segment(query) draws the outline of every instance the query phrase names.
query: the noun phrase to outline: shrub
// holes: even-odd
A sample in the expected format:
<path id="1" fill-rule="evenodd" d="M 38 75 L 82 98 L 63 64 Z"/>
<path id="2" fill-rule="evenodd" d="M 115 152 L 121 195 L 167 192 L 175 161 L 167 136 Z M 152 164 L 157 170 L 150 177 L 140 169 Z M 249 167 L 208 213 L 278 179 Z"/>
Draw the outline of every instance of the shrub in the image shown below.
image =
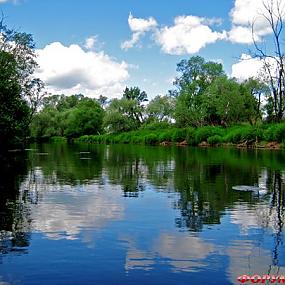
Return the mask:
<path id="1" fill-rule="evenodd" d="M 66 143 L 67 142 L 67 138 L 59 136 L 53 136 L 55 137 L 51 137 L 50 140 L 52 143 Z"/>
<path id="2" fill-rule="evenodd" d="M 172 138 L 171 136 L 172 141 L 177 142 L 181 142 L 185 140 L 186 140 L 187 134 L 187 130 L 185 129 L 175 129 L 172 134 Z"/>
<path id="3" fill-rule="evenodd" d="M 159 135 L 158 134 L 159 140 L 160 142 L 167 141 L 171 141 L 172 139 L 172 137 L 173 131 L 167 130 L 167 131 L 165 130 L 163 131 L 161 131 Z"/>
<path id="4" fill-rule="evenodd" d="M 172 125 L 170 123 L 166 122 L 153 122 L 142 126 L 141 130 L 142 129 L 147 130 L 157 130 L 168 129 L 172 127 Z"/>
<path id="5" fill-rule="evenodd" d="M 283 124 L 275 124 L 268 127 L 264 132 L 264 140 L 269 141 L 273 141 L 282 142 L 285 138 L 285 123 L 281 123 Z"/>
<path id="6" fill-rule="evenodd" d="M 145 138 L 145 144 L 148 144 L 153 145 L 158 143 L 159 141 L 159 137 L 155 134 L 148 134 L 150 135 L 146 135 Z"/>
<path id="7" fill-rule="evenodd" d="M 207 141 L 208 138 L 215 135 L 222 135 L 223 131 L 221 127 L 216 127 L 208 126 L 206 127 L 198 128 L 195 133 L 195 143 L 198 144 L 203 141 Z"/>
<path id="8" fill-rule="evenodd" d="M 214 145 L 221 144 L 223 141 L 222 137 L 219 135 L 215 135 L 210 137 L 207 139 L 207 141 L 210 145 Z"/>

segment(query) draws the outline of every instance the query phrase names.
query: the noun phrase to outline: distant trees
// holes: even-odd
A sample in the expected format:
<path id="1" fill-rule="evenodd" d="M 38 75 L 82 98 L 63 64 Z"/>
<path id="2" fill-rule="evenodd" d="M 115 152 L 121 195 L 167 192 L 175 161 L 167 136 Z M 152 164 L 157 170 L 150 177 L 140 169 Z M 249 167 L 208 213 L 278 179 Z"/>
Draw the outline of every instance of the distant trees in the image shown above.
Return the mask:
<path id="1" fill-rule="evenodd" d="M 159 96 L 159 95 L 150 101 L 146 109 L 147 120 L 149 123 L 152 122 L 166 122 L 170 123 L 172 120 L 175 108 L 175 98 L 170 96 Z"/>
<path id="2" fill-rule="evenodd" d="M 87 98 L 80 94 L 78 95 L 67 96 L 61 95 L 55 95 L 48 97 L 46 97 L 43 103 L 43 108 L 34 118 L 31 127 L 31 131 L 32 137 L 41 138 L 56 136 L 65 136 L 69 138 L 78 137 L 86 134 L 98 134 L 102 132 L 103 115 L 104 113 L 102 108 L 98 102 L 94 99 Z"/>
<path id="3" fill-rule="evenodd" d="M 107 130 L 115 133 L 133 130 L 137 129 L 143 124 L 145 120 L 144 113 L 145 108 L 143 104 L 144 102 L 148 101 L 146 92 L 142 91 L 137 87 L 130 88 L 126 88 L 123 93 L 123 97 L 120 99 L 113 99 L 106 111 L 104 119 L 104 125 Z"/>
<path id="4" fill-rule="evenodd" d="M 254 79 L 249 79 L 243 82 L 239 82 L 233 78 L 229 78 L 225 73 L 221 64 L 207 61 L 201 57 L 195 56 L 187 60 L 182 60 L 177 66 L 178 75 L 174 82 L 175 89 L 170 91 L 168 95 L 154 97 L 147 105 L 148 98 L 146 92 L 141 90 L 137 87 L 128 87 L 122 92 L 122 97 L 110 100 L 102 95 L 96 100 L 85 97 L 81 94 L 69 96 L 55 95 L 44 98 L 42 110 L 34 117 L 31 130 L 33 137 L 37 138 L 41 137 L 62 136 L 73 138 L 83 135 L 103 133 L 120 133 L 140 129 L 161 129 L 173 126 L 184 128 L 212 125 L 225 127 L 241 123 L 248 123 L 253 125 L 262 120 L 263 108 L 262 101 L 271 89 L 266 84 Z M 267 113 L 270 114 L 269 103 L 267 103 Z"/>
<path id="5" fill-rule="evenodd" d="M 253 90 L 257 88 L 257 81 L 254 87 L 252 80 L 246 84 L 237 82 L 235 79 L 230 79 L 226 76 L 221 64 L 213 62 L 207 62 L 199 56 L 195 56 L 187 60 L 182 60 L 177 66 L 177 70 L 179 74 L 174 83 L 177 89 L 171 92 L 177 99 L 175 113 L 176 124 L 181 127 L 192 126 L 197 127 L 205 125 L 227 125 L 240 122 L 247 121 L 254 123 L 260 116 L 261 111 L 260 106 L 260 97 L 258 102 L 256 98 Z"/>

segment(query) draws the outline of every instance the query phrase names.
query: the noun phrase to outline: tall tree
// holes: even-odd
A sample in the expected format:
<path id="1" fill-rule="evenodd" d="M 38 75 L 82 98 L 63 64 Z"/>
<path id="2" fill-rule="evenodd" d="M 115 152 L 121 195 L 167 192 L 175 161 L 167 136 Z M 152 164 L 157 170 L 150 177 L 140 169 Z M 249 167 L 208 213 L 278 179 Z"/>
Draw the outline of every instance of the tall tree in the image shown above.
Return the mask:
<path id="1" fill-rule="evenodd" d="M 206 90 L 215 79 L 225 75 L 222 65 L 211 61 L 207 62 L 201 56 L 195 56 L 187 60 L 183 60 L 177 65 L 177 69 L 179 76 L 175 79 L 174 84 L 177 90 L 173 93 L 177 95 L 177 101 L 175 113 L 175 118 L 178 126 L 184 127 L 189 125 L 196 126 L 202 126 L 205 122 L 205 116 L 207 115 L 207 111 L 202 103 L 204 99 L 203 97 Z"/>
<path id="2" fill-rule="evenodd" d="M 0 105 L 0 120 L 1 124 L 0 133 L 0 145 L 6 145 L 21 142 L 25 138 L 31 118 L 38 106 L 41 97 L 42 83 L 40 80 L 33 77 L 34 71 L 37 66 L 33 40 L 31 34 L 21 33 L 7 28 L 2 19 L 0 22 Z"/>
<path id="3" fill-rule="evenodd" d="M 283 20 L 285 17 L 285 8 L 281 0 L 267 0 L 263 2 L 264 13 L 261 16 L 266 20 L 268 28 L 271 32 L 272 36 L 271 40 L 266 41 L 266 46 L 259 44 L 255 37 L 255 23 L 252 24 L 252 34 L 256 52 L 255 51 L 255 56 L 262 60 L 264 67 L 264 79 L 268 82 L 271 89 L 271 95 L 269 99 L 269 104 L 271 104 L 272 110 L 272 119 L 277 122 L 281 121 L 284 116 L 285 110 L 285 81 L 284 58 L 284 52 L 282 46 L 282 37 L 284 37 L 284 27 Z"/>

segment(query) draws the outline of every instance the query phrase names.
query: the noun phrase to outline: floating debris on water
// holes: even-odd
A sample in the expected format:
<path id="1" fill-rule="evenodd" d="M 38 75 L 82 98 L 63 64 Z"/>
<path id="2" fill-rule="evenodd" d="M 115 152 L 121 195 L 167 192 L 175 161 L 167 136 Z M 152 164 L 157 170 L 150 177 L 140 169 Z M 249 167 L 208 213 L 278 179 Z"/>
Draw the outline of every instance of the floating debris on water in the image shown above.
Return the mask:
<path id="1" fill-rule="evenodd" d="M 44 153 L 35 153 L 38 155 L 49 155 L 49 153 L 48 153 L 42 152 Z"/>
<path id="2" fill-rule="evenodd" d="M 78 152 L 81 154 L 90 154 L 90 152 Z"/>
<path id="3" fill-rule="evenodd" d="M 264 195 L 268 193 L 267 189 L 256 186 L 242 185 L 236 185 L 238 186 L 233 186 L 232 189 L 236 191 L 247 192 L 251 192 L 255 194 L 262 195 Z"/>

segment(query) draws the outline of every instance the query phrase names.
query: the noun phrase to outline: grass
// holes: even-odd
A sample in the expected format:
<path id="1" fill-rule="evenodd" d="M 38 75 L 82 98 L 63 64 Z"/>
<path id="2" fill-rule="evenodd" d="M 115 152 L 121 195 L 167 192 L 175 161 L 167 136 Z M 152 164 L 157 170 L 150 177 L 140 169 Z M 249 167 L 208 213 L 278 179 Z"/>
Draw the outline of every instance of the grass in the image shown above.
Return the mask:
<path id="1" fill-rule="evenodd" d="M 213 126 L 207 126 L 199 128 L 182 128 L 184 129 L 176 128 L 159 129 L 151 128 L 146 128 L 135 131 L 117 134 L 89 135 L 75 139 L 75 142 L 95 143 L 104 144 L 139 144 L 156 145 L 165 142 L 179 143 L 186 140 L 189 145 L 195 146 L 203 142 L 206 142 L 211 145 L 218 145 L 226 143 L 235 144 L 242 144 L 240 143 L 253 144 L 256 142 L 269 142 L 274 141 L 280 143 L 285 142 L 285 123 L 280 123 L 278 124 L 266 124 L 258 126 L 242 125 L 233 126 L 228 128 L 225 128 Z"/>

